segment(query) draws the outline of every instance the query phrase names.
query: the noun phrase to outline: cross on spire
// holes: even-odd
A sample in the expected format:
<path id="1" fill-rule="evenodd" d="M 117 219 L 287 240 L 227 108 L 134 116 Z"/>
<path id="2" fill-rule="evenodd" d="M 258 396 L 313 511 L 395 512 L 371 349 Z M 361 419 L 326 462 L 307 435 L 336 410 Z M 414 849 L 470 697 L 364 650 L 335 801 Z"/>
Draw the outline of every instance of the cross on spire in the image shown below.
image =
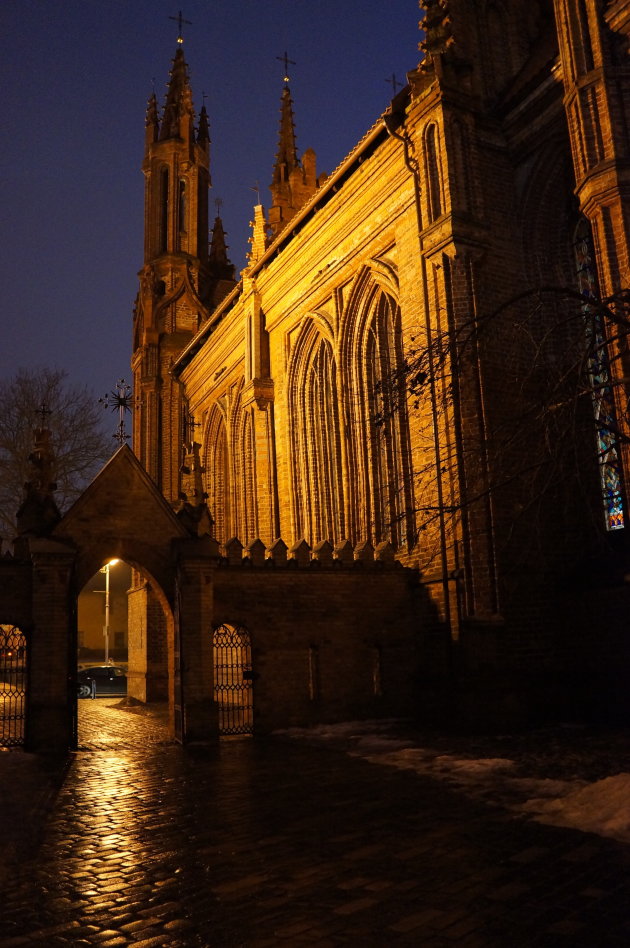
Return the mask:
<path id="1" fill-rule="evenodd" d="M 36 414 L 41 415 L 41 426 L 44 427 L 46 423 L 46 417 L 52 414 L 52 410 L 48 408 L 47 403 L 43 401 L 39 409 L 36 410 Z"/>
<path id="2" fill-rule="evenodd" d="M 295 61 L 290 60 L 286 51 L 285 51 L 284 55 L 276 57 L 276 59 L 284 63 L 284 77 L 283 81 L 288 84 L 289 80 L 289 65 L 296 65 Z"/>
<path id="3" fill-rule="evenodd" d="M 389 84 L 392 86 L 393 94 L 395 97 L 397 90 L 397 88 L 401 88 L 403 84 L 396 79 L 395 73 L 392 73 L 391 77 L 385 80 Z"/>
<path id="4" fill-rule="evenodd" d="M 214 201 L 215 206 L 216 210 L 217 216 L 220 216 L 221 210 L 223 204 L 223 200 L 219 197 L 217 197 Z"/>
<path id="5" fill-rule="evenodd" d="M 99 402 L 106 408 L 111 408 L 112 411 L 118 411 L 118 415 L 119 419 L 116 433 L 113 436 L 121 447 L 130 437 L 126 432 L 125 427 L 125 413 L 131 411 L 132 399 L 132 390 L 130 386 L 126 384 L 124 379 L 119 379 L 116 385 L 116 388 L 108 393 L 104 397 L 99 398 Z"/>
<path id="6" fill-rule="evenodd" d="M 192 25 L 192 22 L 184 18 L 181 10 L 180 10 L 177 17 L 169 16 L 169 19 L 178 22 L 178 33 L 177 44 L 183 44 L 183 24 Z"/>

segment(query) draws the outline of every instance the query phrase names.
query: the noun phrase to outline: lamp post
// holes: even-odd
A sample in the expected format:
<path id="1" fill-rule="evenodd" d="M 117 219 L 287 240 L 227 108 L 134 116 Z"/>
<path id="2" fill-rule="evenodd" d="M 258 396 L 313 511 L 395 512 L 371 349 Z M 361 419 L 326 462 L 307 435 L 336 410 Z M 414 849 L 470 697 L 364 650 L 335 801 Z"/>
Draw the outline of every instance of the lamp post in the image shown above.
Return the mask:
<path id="1" fill-rule="evenodd" d="M 105 574 L 105 624 L 103 628 L 103 632 L 105 641 L 105 663 L 109 663 L 109 629 L 110 607 L 110 567 L 118 563 L 119 559 L 112 559 L 99 571 Z"/>

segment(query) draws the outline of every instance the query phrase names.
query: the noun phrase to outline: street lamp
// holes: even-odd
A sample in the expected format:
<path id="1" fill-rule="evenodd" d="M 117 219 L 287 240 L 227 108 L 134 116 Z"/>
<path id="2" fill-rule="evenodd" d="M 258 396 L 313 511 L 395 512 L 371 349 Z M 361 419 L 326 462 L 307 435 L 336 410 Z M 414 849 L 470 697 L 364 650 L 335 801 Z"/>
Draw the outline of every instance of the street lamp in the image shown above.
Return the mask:
<path id="1" fill-rule="evenodd" d="M 109 582 L 110 574 L 110 567 L 118 563 L 119 559 L 112 559 L 101 568 L 100 572 L 105 574 L 105 624 L 103 628 L 103 632 L 105 640 L 105 663 L 109 663 L 109 629 L 110 607 L 110 586 Z"/>

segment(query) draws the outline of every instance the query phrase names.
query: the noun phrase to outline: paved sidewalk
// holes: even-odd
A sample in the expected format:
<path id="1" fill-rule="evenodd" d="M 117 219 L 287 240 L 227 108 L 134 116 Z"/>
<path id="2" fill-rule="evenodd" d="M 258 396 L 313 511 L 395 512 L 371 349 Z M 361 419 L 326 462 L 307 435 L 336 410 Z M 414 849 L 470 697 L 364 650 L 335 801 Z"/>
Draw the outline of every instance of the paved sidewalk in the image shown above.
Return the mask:
<path id="1" fill-rule="evenodd" d="M 158 720 L 113 707 L 114 701 L 81 702 L 80 746 L 56 800 L 41 848 L 5 880 L 0 918 L 1 948 L 30 945 L 158 946 L 215 948 L 281 946 L 551 946 L 600 948 L 630 945 L 630 846 L 574 830 L 540 825 L 483 802 L 476 802 L 430 778 L 373 764 L 335 749 L 276 739 L 223 742 L 219 750 L 181 748 L 169 742 Z"/>

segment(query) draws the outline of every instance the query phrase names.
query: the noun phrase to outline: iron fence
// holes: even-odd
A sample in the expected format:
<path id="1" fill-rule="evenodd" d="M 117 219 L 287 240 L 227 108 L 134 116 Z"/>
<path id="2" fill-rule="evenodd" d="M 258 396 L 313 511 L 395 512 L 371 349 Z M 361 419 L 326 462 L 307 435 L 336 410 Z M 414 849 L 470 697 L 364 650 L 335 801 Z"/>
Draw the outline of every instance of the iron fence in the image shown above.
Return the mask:
<path id="1" fill-rule="evenodd" d="M 9 746 L 22 745 L 24 741 L 27 691 L 27 642 L 25 634 L 15 626 L 7 625 L 0 625 L 0 746 Z"/>
<path id="2" fill-rule="evenodd" d="M 252 688 L 253 676 L 251 658 L 251 645 L 249 633 L 243 628 L 224 624 L 216 629 L 213 634 L 215 698 L 218 706 L 219 718 L 219 734 L 224 735 L 247 735 L 253 733 L 253 703 Z"/>

